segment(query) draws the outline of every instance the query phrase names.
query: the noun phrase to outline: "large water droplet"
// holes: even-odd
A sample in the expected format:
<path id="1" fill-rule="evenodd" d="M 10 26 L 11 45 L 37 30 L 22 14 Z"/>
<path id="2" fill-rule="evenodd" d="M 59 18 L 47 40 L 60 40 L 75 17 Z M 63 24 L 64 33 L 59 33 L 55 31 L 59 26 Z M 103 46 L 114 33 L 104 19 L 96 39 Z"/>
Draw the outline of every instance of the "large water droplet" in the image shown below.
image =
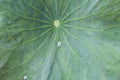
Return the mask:
<path id="1" fill-rule="evenodd" d="M 58 41 L 57 43 L 57 47 L 61 47 L 62 44 L 61 41 Z"/>

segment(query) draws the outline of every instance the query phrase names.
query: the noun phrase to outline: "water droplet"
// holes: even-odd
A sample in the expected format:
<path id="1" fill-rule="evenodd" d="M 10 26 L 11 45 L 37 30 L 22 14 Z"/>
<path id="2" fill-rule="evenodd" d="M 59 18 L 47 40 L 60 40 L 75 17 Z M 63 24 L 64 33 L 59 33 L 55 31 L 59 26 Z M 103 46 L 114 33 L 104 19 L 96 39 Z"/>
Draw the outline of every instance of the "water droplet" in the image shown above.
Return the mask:
<path id="1" fill-rule="evenodd" d="M 58 41 L 57 43 L 57 47 L 61 47 L 62 44 L 61 41 Z"/>
<path id="2" fill-rule="evenodd" d="M 54 24 L 55 27 L 59 27 L 60 25 L 60 21 L 59 20 L 55 20 L 54 23 Z"/>
<path id="3" fill-rule="evenodd" d="M 27 76 L 25 76 L 24 75 L 23 80 L 25 80 L 29 77 Z"/>

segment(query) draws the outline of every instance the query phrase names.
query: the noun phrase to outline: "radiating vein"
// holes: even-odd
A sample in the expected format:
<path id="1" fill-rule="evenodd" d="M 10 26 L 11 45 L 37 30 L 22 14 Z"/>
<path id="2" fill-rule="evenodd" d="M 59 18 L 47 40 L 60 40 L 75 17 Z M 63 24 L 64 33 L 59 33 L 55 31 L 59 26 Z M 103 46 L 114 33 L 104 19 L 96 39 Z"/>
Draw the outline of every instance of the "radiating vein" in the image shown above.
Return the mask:
<path id="1" fill-rule="evenodd" d="M 120 27 L 120 25 L 113 25 L 115 26 L 111 26 L 100 29 L 105 31 L 111 29 Z"/>
<path id="2" fill-rule="evenodd" d="M 70 25 L 64 25 L 65 27 L 69 27 L 77 30 L 90 31 L 94 31 L 97 32 L 102 30 L 91 29 L 89 27 L 88 29 L 86 28 L 78 27 Z"/>
<path id="3" fill-rule="evenodd" d="M 53 18 L 52 14 L 48 8 L 43 1 L 44 0 L 41 0 L 41 2 L 44 7 L 50 16 L 52 18 Z"/>
<path id="4" fill-rule="evenodd" d="M 58 20 L 62 12 L 62 5 L 63 7 L 62 3 L 63 5 L 63 0 L 60 0 L 59 4 L 58 15 Z"/>
<path id="5" fill-rule="evenodd" d="M 61 31 L 65 41 L 70 49 L 70 51 L 71 51 L 73 55 L 75 55 L 84 66 L 87 70 L 86 63 L 84 63 L 84 62 L 81 58 L 71 46 L 67 40 L 67 39 L 63 31 Z"/>
<path id="6" fill-rule="evenodd" d="M 74 80 L 72 71 L 70 69 L 68 64 L 70 63 L 67 64 L 67 62 L 65 58 L 64 61 L 65 64 L 64 64 L 66 68 L 69 73 L 68 73 L 70 76 L 71 80 Z M 63 47 L 61 47 L 62 52 L 64 57 L 65 57 L 65 51 Z"/>
<path id="7" fill-rule="evenodd" d="M 64 9 L 59 18 L 62 19 L 63 17 L 63 16 L 68 9 L 71 2 L 71 0 L 69 0 Z"/>
<path id="8" fill-rule="evenodd" d="M 62 18 L 62 22 L 63 21 L 69 16 L 75 12 L 82 7 L 89 1 L 87 0 L 85 2 L 71 11 Z"/>
<path id="9" fill-rule="evenodd" d="M 46 38 L 40 46 L 39 44 L 39 47 L 30 53 L 33 53 L 27 57 L 26 58 L 23 62 L 11 68 L 0 75 L 1 76 L 2 76 L 11 71 L 15 69 L 16 68 L 20 67 L 20 66 L 25 64 L 26 63 L 35 55 L 37 50 L 38 50 L 45 45 L 48 40 L 48 37 L 49 39 L 51 32 Z"/>
<path id="10" fill-rule="evenodd" d="M 79 27 L 69 25 L 65 25 L 63 26 L 68 27 L 78 30 L 89 31 L 94 32 L 92 31 L 97 32 L 109 33 L 105 31 L 113 28 L 115 28 L 120 27 L 120 25 L 116 25 L 104 28 L 100 28 L 97 30 L 98 29 L 93 29 L 87 28 L 89 29 L 85 28 Z"/>
<path id="11" fill-rule="evenodd" d="M 115 12 L 110 12 L 108 14 L 105 15 L 104 13 L 103 14 L 100 14 L 100 12 L 98 12 L 93 14 L 87 15 L 86 16 L 82 16 L 78 18 L 70 19 L 63 22 L 65 24 L 65 23 L 68 23 L 73 21 L 84 20 L 88 18 L 92 18 L 92 17 L 95 17 L 96 18 L 97 15 L 98 15 L 98 19 L 99 17 L 106 16 L 106 15 L 112 15 L 112 14 L 115 14 Z M 116 11 L 117 13 L 120 13 L 120 12 Z M 98 14 L 99 14 L 99 15 Z"/>
<path id="12" fill-rule="evenodd" d="M 45 61 L 43 65 L 44 66 L 42 67 L 46 69 L 42 69 L 41 73 L 40 77 L 41 75 L 40 80 L 48 80 L 51 74 L 51 70 L 52 71 L 55 59 L 55 50 L 54 52 L 55 48 L 56 37 L 54 33 L 53 35 L 51 36 L 55 38 L 50 38 L 53 39 L 52 42 L 53 44 L 48 47 L 52 46 L 49 52 L 50 53 L 46 55 L 50 55 L 45 57 L 47 58 Z M 48 48 L 48 50 L 49 50 L 49 49 Z"/>
<path id="13" fill-rule="evenodd" d="M 83 40 L 81 40 L 77 37 L 73 35 L 66 29 L 64 29 L 65 32 L 69 34 L 69 35 L 75 39 L 76 39 L 82 43 L 83 44 L 94 53 L 96 57 L 102 61 L 102 60 L 96 52 L 97 51 L 93 51 L 95 50 L 91 47 L 87 46 L 87 44 L 83 42 L 81 41 Z M 105 76 L 103 75 L 102 74 L 103 80 L 106 80 Z M 100 71 L 100 70 L 99 69 L 99 71 Z"/>
<path id="14" fill-rule="evenodd" d="M 107 6 L 99 11 L 98 11 L 95 13 L 84 16 L 79 17 L 72 19 L 63 21 L 64 24 L 69 22 L 81 20 L 84 20 L 88 18 L 97 16 L 97 15 L 101 16 L 102 14 L 102 16 L 106 14 L 102 13 L 104 11 L 111 6 L 110 4 L 109 6 Z M 114 11 L 112 12 L 107 13 L 108 15 L 116 13 Z M 114 4 L 118 2 L 119 1 L 115 1 L 112 5 L 113 5 Z M 104 6 L 103 5 L 103 7 L 104 7 Z M 117 12 L 118 12 L 118 11 L 117 10 Z"/>
<path id="15" fill-rule="evenodd" d="M 4 6 L 1 6 L 4 8 L 15 14 L 20 17 L 24 19 L 36 21 L 45 23 L 50 24 L 52 23 L 44 20 L 39 19 L 26 16 L 24 16 L 16 12 L 11 9 L 8 8 Z"/>
<path id="16" fill-rule="evenodd" d="M 8 51 L 16 48 L 20 46 L 24 45 L 37 39 L 42 37 L 43 36 L 51 30 L 51 28 L 48 30 L 47 30 L 37 37 L 34 38 L 21 43 L 22 44 L 15 45 L 12 47 L 8 49 L 8 48 L 2 51 Z M 6 54 L 1 55 L 4 56 Z"/>
<path id="17" fill-rule="evenodd" d="M 25 61 L 21 64 L 25 64 L 29 59 L 30 61 L 30 57 L 31 58 L 35 55 L 37 50 L 38 50 L 46 44 L 50 37 L 53 31 L 51 31 L 42 43 L 42 44 L 38 46 L 39 47 L 35 49 L 30 56 L 26 57 L 28 59 L 24 60 Z"/>
<path id="18" fill-rule="evenodd" d="M 9 32 L 20 32 L 25 31 L 38 30 L 43 28 L 47 28 L 51 26 L 52 25 L 46 25 L 44 26 L 40 26 L 36 28 L 29 28 L 23 29 L 19 29 L 15 30 L 17 29 L 13 30 L 12 29 L 6 30 L 0 30 L 2 32 L 6 32 L 4 33 Z"/>
<path id="19" fill-rule="evenodd" d="M 57 7 L 55 5 L 57 4 L 53 5 L 55 3 L 52 3 L 52 0 L 50 3 L 53 16 L 54 19 L 57 19 L 56 11 L 55 7 Z M 53 2 L 54 2 L 54 1 L 53 0 Z"/>
<path id="20" fill-rule="evenodd" d="M 102 61 L 100 57 L 99 59 L 99 57 L 98 53 L 91 47 L 86 44 L 88 43 L 86 43 L 81 40 L 76 36 L 72 35 L 67 29 L 63 28 L 64 31 L 68 34 L 75 39 L 76 39 L 82 43 L 84 45 L 96 55 L 96 58 L 97 56 L 99 60 L 100 59 Z"/>
<path id="21" fill-rule="evenodd" d="M 50 17 L 43 12 L 41 10 L 34 7 L 25 0 L 23 1 L 30 7 L 40 13 L 46 17 L 44 18 L 50 19 L 48 20 L 52 21 Z"/>
<path id="22" fill-rule="evenodd" d="M 53 4 L 54 4 L 54 8 L 56 17 L 58 20 L 58 3 L 59 5 L 58 0 L 55 0 Z"/>
<path id="23" fill-rule="evenodd" d="M 15 45 L 8 49 L 8 48 L 2 51 L 10 50 L 14 49 L 18 47 L 26 44 L 36 40 L 42 37 L 47 33 L 53 29 L 51 28 L 45 31 L 41 34 L 40 35 L 29 40 L 25 41 L 20 44 Z"/>

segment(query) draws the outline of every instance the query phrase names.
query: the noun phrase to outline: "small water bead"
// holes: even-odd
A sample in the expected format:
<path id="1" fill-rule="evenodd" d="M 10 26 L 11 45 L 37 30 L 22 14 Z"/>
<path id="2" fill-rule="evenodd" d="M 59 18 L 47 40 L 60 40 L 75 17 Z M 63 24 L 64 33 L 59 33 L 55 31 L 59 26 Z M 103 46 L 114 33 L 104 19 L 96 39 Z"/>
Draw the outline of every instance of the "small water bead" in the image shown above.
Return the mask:
<path id="1" fill-rule="evenodd" d="M 55 20 L 54 23 L 54 25 L 57 29 L 60 25 L 60 21 L 59 20 Z"/>
<path id="2" fill-rule="evenodd" d="M 26 80 L 28 77 L 29 76 L 23 76 L 23 80 Z"/>
<path id="3" fill-rule="evenodd" d="M 58 41 L 57 43 L 57 47 L 61 47 L 62 44 L 61 41 Z"/>

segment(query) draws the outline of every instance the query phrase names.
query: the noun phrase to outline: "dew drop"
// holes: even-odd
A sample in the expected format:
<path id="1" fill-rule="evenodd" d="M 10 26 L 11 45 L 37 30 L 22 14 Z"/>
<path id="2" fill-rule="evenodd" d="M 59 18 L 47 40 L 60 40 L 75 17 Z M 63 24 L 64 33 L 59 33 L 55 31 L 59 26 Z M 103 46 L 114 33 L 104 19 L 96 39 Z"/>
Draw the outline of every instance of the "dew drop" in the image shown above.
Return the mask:
<path id="1" fill-rule="evenodd" d="M 54 24 L 55 27 L 59 27 L 60 25 L 60 21 L 59 20 L 55 20 L 54 23 Z"/>
<path id="2" fill-rule="evenodd" d="M 24 75 L 23 80 L 25 80 L 29 77 L 27 76 L 25 76 Z"/>
<path id="3" fill-rule="evenodd" d="M 58 41 L 57 43 L 57 47 L 61 47 L 62 44 L 61 41 Z"/>

